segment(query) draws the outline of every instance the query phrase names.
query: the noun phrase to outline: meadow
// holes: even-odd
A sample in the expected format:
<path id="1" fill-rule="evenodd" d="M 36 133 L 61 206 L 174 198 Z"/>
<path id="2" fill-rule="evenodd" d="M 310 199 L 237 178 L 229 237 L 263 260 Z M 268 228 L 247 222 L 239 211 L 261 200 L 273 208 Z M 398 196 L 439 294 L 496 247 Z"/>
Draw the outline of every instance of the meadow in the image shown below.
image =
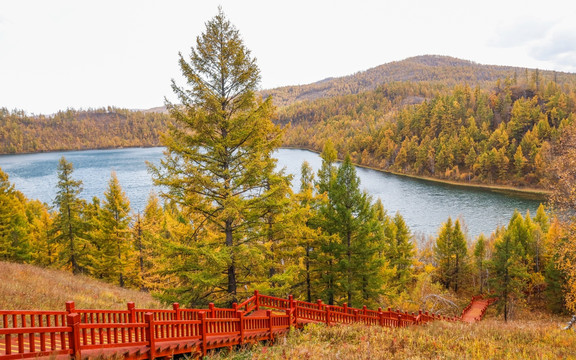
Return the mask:
<path id="1" fill-rule="evenodd" d="M 312 359 L 346 360 L 393 359 L 456 359 L 460 360 L 511 359 L 576 359 L 576 334 L 572 331 L 561 330 L 563 325 L 560 318 L 549 318 L 545 319 L 523 320 L 504 322 L 496 319 L 486 320 L 475 324 L 436 322 L 427 325 L 393 329 L 358 325 L 345 326 L 339 325 L 327 327 L 321 324 L 308 325 L 303 331 L 293 331 L 286 337 L 278 339 L 275 345 L 259 344 L 230 353 L 223 351 L 209 355 L 207 360 L 230 359 L 238 360 L 245 359 L 259 360 Z"/>

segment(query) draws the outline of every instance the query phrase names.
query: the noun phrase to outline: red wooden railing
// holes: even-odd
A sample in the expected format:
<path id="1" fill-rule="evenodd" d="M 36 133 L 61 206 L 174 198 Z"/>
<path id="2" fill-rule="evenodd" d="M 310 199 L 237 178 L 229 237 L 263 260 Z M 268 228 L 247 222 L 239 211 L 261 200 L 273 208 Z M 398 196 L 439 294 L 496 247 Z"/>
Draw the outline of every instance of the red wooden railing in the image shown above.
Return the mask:
<path id="1" fill-rule="evenodd" d="M 302 326 L 307 323 L 343 324 L 360 323 L 390 327 L 403 327 L 411 325 L 418 325 L 437 320 L 455 321 L 459 318 L 450 318 L 421 311 L 417 314 L 388 309 L 369 310 L 365 307 L 359 308 L 323 304 L 321 300 L 311 303 L 295 300 L 290 296 L 286 299 L 263 295 L 255 291 L 254 295 L 239 305 L 233 304 L 232 308 L 217 308 L 211 303 L 207 309 L 181 309 L 176 302 L 171 310 L 136 309 L 134 303 L 128 303 L 126 310 L 100 310 L 76 309 L 73 302 L 66 303 L 66 311 L 0 311 L 0 360 L 31 358 L 65 355 L 77 359 L 90 356 L 118 354 L 128 359 L 151 359 L 185 353 L 204 356 L 208 350 L 264 340 L 272 340 L 280 334 L 288 332 L 293 326 Z"/>

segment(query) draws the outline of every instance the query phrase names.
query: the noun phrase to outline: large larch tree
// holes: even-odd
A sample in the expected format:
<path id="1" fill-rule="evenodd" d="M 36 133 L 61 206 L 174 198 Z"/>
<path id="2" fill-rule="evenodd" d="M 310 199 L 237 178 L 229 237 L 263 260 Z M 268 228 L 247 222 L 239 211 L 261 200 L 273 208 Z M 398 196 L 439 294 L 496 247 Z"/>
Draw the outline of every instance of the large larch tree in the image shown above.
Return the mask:
<path id="1" fill-rule="evenodd" d="M 155 183 L 165 188 L 164 197 L 177 204 L 194 219 L 194 230 L 190 241 L 202 242 L 198 234 L 204 233 L 216 240 L 211 242 L 213 255 L 219 259 L 224 259 L 225 265 L 221 268 L 221 261 L 215 262 L 215 271 L 223 275 L 217 279 L 211 279 L 211 286 L 221 292 L 223 301 L 232 302 L 238 300 L 238 289 L 247 289 L 255 279 L 253 271 L 260 262 L 260 254 L 255 254 L 253 245 L 258 242 L 254 234 L 264 233 L 257 229 L 265 224 L 265 215 L 270 210 L 270 198 L 283 198 L 276 193 L 285 190 L 284 181 L 270 181 L 278 175 L 275 171 L 276 160 L 271 155 L 279 146 L 282 131 L 270 121 L 274 110 L 270 97 L 264 101 L 256 94 L 260 80 L 260 72 L 255 60 L 244 44 L 237 29 L 233 26 L 220 9 L 218 14 L 206 23 L 206 29 L 198 38 L 188 60 L 180 54 L 179 65 L 187 83 L 187 87 L 179 87 L 173 79 L 172 87 L 179 100 L 179 105 L 166 101 L 174 124 L 163 137 L 163 143 L 166 147 L 165 157 L 158 167 L 151 167 Z"/>

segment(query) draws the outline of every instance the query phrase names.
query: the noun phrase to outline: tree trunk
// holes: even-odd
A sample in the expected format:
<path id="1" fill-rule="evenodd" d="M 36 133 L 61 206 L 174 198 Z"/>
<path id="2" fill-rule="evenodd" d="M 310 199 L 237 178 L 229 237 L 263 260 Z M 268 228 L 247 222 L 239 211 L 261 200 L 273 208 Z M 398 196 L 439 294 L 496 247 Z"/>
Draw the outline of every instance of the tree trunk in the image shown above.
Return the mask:
<path id="1" fill-rule="evenodd" d="M 347 254 L 348 264 L 347 275 L 348 281 L 347 298 L 348 304 L 352 304 L 352 284 L 351 263 L 351 233 L 349 230 L 346 235 L 347 239 Z"/>
<path id="2" fill-rule="evenodd" d="M 74 237 L 71 220 L 71 211 L 70 206 L 67 207 L 68 219 L 68 235 L 70 243 L 70 260 L 72 268 L 73 274 L 77 274 L 80 273 L 80 269 L 77 263 L 75 254 L 75 250 Z"/>
<path id="3" fill-rule="evenodd" d="M 233 237 L 232 220 L 228 219 L 225 224 L 225 235 L 226 245 L 229 249 L 231 253 L 231 262 L 229 267 L 227 271 L 228 279 L 228 283 L 227 290 L 231 298 L 230 302 L 232 303 L 237 302 L 237 285 L 235 263 L 235 255 L 233 249 Z"/>
<path id="4" fill-rule="evenodd" d="M 310 267 L 310 249 L 307 245 L 306 250 L 306 257 L 305 261 L 306 271 L 306 286 L 307 302 L 312 302 L 311 292 L 311 288 Z"/>

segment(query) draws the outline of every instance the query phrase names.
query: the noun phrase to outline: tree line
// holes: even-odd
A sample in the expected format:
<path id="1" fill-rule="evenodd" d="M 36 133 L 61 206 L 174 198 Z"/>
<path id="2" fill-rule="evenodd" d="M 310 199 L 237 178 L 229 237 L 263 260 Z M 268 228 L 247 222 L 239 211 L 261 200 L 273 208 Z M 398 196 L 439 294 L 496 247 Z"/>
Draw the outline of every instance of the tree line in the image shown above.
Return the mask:
<path id="1" fill-rule="evenodd" d="M 576 92 L 573 87 L 562 87 L 552 81 L 544 82 L 536 72 L 525 77 L 507 78 L 498 82 L 489 90 L 461 85 L 447 88 L 429 83 L 393 83 L 365 93 L 299 103 L 280 109 L 279 123 L 292 125 L 287 130 L 285 143 L 291 146 L 307 148 L 320 151 L 325 141 L 332 140 L 340 152 L 349 153 L 355 163 L 395 172 L 468 182 L 491 184 L 508 184 L 517 186 L 548 187 L 547 168 L 552 156 L 551 149 L 558 140 L 563 129 L 575 121 Z"/>
<path id="2" fill-rule="evenodd" d="M 0 154 L 10 154 L 55 151 L 131 147 L 143 147 L 160 146 L 160 133 L 165 127 L 169 119 L 167 115 L 162 113 L 129 110 L 112 107 L 96 109 L 80 110 L 69 109 L 50 116 L 43 115 L 31 116 L 22 111 L 10 111 L 5 108 L 0 108 Z"/>

